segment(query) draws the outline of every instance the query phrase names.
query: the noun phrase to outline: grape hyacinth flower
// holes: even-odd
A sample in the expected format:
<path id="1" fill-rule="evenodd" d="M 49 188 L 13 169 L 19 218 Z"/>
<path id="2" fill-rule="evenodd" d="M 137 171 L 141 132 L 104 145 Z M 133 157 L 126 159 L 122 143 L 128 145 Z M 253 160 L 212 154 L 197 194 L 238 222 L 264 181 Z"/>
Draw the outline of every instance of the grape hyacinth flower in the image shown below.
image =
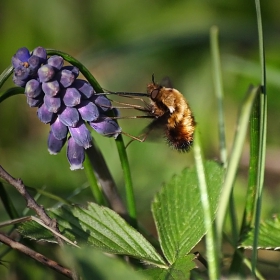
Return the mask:
<path id="1" fill-rule="evenodd" d="M 31 54 L 27 48 L 24 47 L 19 49 L 13 57 L 12 62 L 14 69 L 13 80 L 16 85 L 25 88 L 25 94 L 27 98 L 27 102 L 30 107 L 38 107 L 37 115 L 41 122 L 51 125 L 48 140 L 48 149 L 51 154 L 57 154 L 62 148 L 67 140 L 67 156 L 71 170 L 82 169 L 85 156 L 85 149 L 91 147 L 92 143 L 92 138 L 90 132 L 87 127 L 87 123 L 98 133 L 105 136 L 115 138 L 121 133 L 121 129 L 115 121 L 108 116 L 113 109 L 110 101 L 107 97 L 100 95 L 96 95 L 92 86 L 86 80 L 78 79 L 79 69 L 73 66 L 64 66 L 64 61 L 61 56 L 55 55 L 48 57 L 45 49 L 41 47 L 37 47 Z"/>

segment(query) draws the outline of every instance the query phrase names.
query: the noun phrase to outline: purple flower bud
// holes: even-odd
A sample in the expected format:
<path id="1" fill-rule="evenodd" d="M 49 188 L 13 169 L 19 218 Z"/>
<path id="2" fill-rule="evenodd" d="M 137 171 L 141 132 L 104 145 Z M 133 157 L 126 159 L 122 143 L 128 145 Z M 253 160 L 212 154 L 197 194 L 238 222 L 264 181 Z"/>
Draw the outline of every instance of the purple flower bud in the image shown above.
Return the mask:
<path id="1" fill-rule="evenodd" d="M 82 95 L 82 98 L 89 98 L 93 95 L 94 91 L 93 87 L 86 81 L 84 80 L 78 79 L 77 78 L 71 86 L 77 88 Z"/>
<path id="2" fill-rule="evenodd" d="M 59 119 L 60 118 L 56 118 L 56 119 L 51 125 L 51 130 L 53 134 L 53 136 L 59 140 L 65 139 L 68 133 L 68 127 L 63 124 Z"/>
<path id="3" fill-rule="evenodd" d="M 29 68 L 31 72 L 31 75 L 34 75 L 36 73 L 40 66 L 40 58 L 36 56 L 32 55 L 28 60 Z"/>
<path id="4" fill-rule="evenodd" d="M 41 64 L 46 62 L 47 56 L 46 50 L 42 47 L 38 47 L 36 48 L 35 48 L 32 54 L 38 57 L 39 57 L 40 61 Z"/>
<path id="5" fill-rule="evenodd" d="M 59 140 L 53 135 L 52 131 L 49 132 L 48 143 L 48 149 L 49 153 L 55 155 L 59 152 L 60 152 L 66 141 L 66 138 Z"/>
<path id="6" fill-rule="evenodd" d="M 50 112 L 57 113 L 59 109 L 61 106 L 61 101 L 60 97 L 52 97 L 48 95 L 45 95 L 44 98 L 44 102 L 47 108 Z"/>
<path id="7" fill-rule="evenodd" d="M 59 84 L 57 80 L 52 80 L 54 81 L 47 82 L 43 82 L 42 85 L 42 89 L 45 94 L 52 97 L 52 96 L 56 96 L 58 93 L 60 89 L 60 88 Z"/>
<path id="8" fill-rule="evenodd" d="M 94 95 L 89 99 L 102 109 L 103 112 L 105 112 L 111 109 L 112 107 L 110 100 L 106 97 L 102 95 Z"/>
<path id="9" fill-rule="evenodd" d="M 90 126 L 98 133 L 105 136 L 117 138 L 117 136 L 121 133 L 121 129 L 115 121 L 108 117 L 105 116 L 94 122 L 89 122 Z"/>
<path id="10" fill-rule="evenodd" d="M 75 108 L 69 107 L 65 107 L 58 113 L 58 117 L 61 122 L 65 125 L 70 127 L 75 126 L 76 126 L 78 122 L 80 117 L 79 116 L 78 110 Z"/>
<path id="11" fill-rule="evenodd" d="M 55 69 L 51 66 L 46 64 L 46 65 L 41 66 L 38 70 L 38 75 L 40 82 L 47 82 L 49 81 L 54 77 L 55 73 Z"/>
<path id="12" fill-rule="evenodd" d="M 66 88 L 72 85 L 72 84 L 75 79 L 75 75 L 70 71 L 66 69 L 65 69 L 61 71 L 60 71 L 57 73 L 56 78 L 63 87 Z"/>
<path id="13" fill-rule="evenodd" d="M 69 127 L 69 131 L 71 135 L 74 139 L 77 144 L 85 148 L 86 149 L 92 146 L 91 145 L 92 138 L 91 135 L 84 122 L 79 122 L 76 127 Z"/>
<path id="14" fill-rule="evenodd" d="M 70 164 L 70 169 L 72 170 L 83 169 L 82 163 L 83 164 L 85 157 L 84 147 L 78 145 L 72 137 L 71 136 L 68 140 L 67 153 L 67 157 Z"/>
<path id="15" fill-rule="evenodd" d="M 31 107 L 36 107 L 40 106 L 43 102 L 43 100 L 42 96 L 40 96 L 36 98 L 28 97 L 27 98 L 27 104 Z"/>
<path id="16" fill-rule="evenodd" d="M 25 47 L 18 49 L 16 53 L 12 58 L 12 63 L 14 68 L 19 67 L 17 66 L 23 65 L 24 62 L 27 62 L 30 56 L 29 50 Z"/>
<path id="17" fill-rule="evenodd" d="M 63 69 L 71 71 L 75 76 L 75 78 L 77 78 L 79 74 L 79 69 L 77 67 L 73 66 L 65 66 L 60 70 L 65 70 Z"/>
<path id="18" fill-rule="evenodd" d="M 66 106 L 73 107 L 79 104 L 80 104 L 81 96 L 81 95 L 77 89 L 73 88 L 67 88 L 65 91 L 63 98 L 63 101 Z"/>
<path id="19" fill-rule="evenodd" d="M 25 90 L 25 94 L 29 97 L 35 98 L 39 96 L 42 92 L 41 85 L 37 80 L 33 79 L 31 80 L 30 80 L 26 83 Z"/>
<path id="20" fill-rule="evenodd" d="M 25 86 L 27 80 L 28 80 L 30 73 L 30 69 L 23 66 L 18 66 L 18 67 L 14 69 L 13 80 L 13 81 L 17 86 L 21 86 L 21 87 Z"/>
<path id="21" fill-rule="evenodd" d="M 62 57 L 57 55 L 54 55 L 50 57 L 49 58 L 47 62 L 48 65 L 50 65 L 56 69 L 59 70 L 63 67 L 64 61 Z"/>
<path id="22" fill-rule="evenodd" d="M 53 118 L 54 114 L 55 113 L 49 112 L 49 111 L 44 102 L 38 109 L 37 111 L 37 115 L 40 121 L 46 124 L 51 122 Z"/>
<path id="23" fill-rule="evenodd" d="M 82 100 L 80 104 L 77 107 L 78 110 L 83 120 L 88 121 L 94 121 L 98 119 L 99 115 L 99 111 L 97 106 L 93 103 L 87 100 Z"/>
<path id="24" fill-rule="evenodd" d="M 20 66 L 22 66 L 22 64 L 21 60 L 14 55 L 12 58 L 12 64 L 14 68 L 16 68 Z"/>

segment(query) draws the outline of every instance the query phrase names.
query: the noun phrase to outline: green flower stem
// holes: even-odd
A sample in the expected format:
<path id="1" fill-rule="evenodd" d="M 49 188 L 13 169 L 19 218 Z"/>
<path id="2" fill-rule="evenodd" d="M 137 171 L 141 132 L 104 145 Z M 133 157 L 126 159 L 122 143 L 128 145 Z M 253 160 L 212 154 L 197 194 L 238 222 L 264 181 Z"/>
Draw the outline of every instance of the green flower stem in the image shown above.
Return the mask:
<path id="1" fill-rule="evenodd" d="M 2 86 L 8 78 L 12 75 L 13 71 L 13 66 L 11 65 L 5 69 L 0 76 L 0 89 Z"/>
<path id="2" fill-rule="evenodd" d="M 6 99 L 14 95 L 21 94 L 25 93 L 24 92 L 24 88 L 18 87 L 12 87 L 14 88 L 10 88 L 3 92 L 0 92 L 0 103 L 4 101 Z"/>
<path id="3" fill-rule="evenodd" d="M 126 192 L 126 197 L 128 212 L 129 215 L 131 220 L 130 222 L 133 227 L 137 228 L 137 217 L 135 201 L 132 181 L 128 159 L 122 135 L 119 135 L 116 140 L 116 143 L 119 154 L 120 159 L 124 175 L 125 186 Z"/>
<path id="4" fill-rule="evenodd" d="M 218 253 L 216 243 L 214 223 L 212 223 L 211 215 L 211 211 L 209 199 L 206 179 L 204 167 L 203 162 L 203 158 L 201 149 L 201 145 L 199 137 L 199 131 L 197 130 L 195 135 L 194 148 L 194 154 L 199 184 L 201 201 L 204 214 L 204 222 L 207 233 L 206 234 L 206 249 L 209 271 L 209 279 L 216 280 L 220 278 L 219 264 L 218 257 Z"/>

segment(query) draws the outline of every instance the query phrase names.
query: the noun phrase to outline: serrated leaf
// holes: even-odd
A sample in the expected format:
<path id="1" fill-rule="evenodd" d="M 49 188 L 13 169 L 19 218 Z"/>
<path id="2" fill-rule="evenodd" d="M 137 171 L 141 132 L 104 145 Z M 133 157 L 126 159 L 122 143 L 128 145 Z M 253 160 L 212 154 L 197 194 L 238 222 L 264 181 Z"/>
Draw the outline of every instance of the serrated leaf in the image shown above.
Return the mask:
<path id="1" fill-rule="evenodd" d="M 107 256 L 103 253 L 93 249 L 89 247 L 85 247 L 78 250 L 72 247 L 64 247 L 62 256 L 61 254 L 61 259 L 65 264 L 67 266 L 72 268 L 75 267 L 75 271 L 77 271 L 81 279 L 95 279 L 118 280 L 129 279 L 138 280 L 142 280 L 146 279 L 143 274 L 139 271 L 133 270 L 133 268 L 119 258 L 114 258 Z"/>
<path id="2" fill-rule="evenodd" d="M 182 257 L 189 253 L 194 246 L 199 242 L 206 232 L 204 225 L 203 211 L 200 199 L 200 192 L 197 179 L 196 168 L 185 169 L 180 175 L 174 176 L 169 183 L 165 185 L 161 191 L 156 196 L 152 206 L 152 210 L 159 236 L 160 244 L 164 254 L 169 263 L 173 264 L 177 258 Z M 214 219 L 214 214 L 217 210 L 219 195 L 221 190 L 224 172 L 223 168 L 214 162 L 205 162 L 205 168 L 209 197 L 213 221 Z"/>
<path id="3" fill-rule="evenodd" d="M 277 218 L 272 220 L 265 220 L 267 221 L 261 223 L 259 230 L 258 246 L 257 247 L 258 249 L 273 250 L 280 250 L 280 222 Z M 241 245 L 238 247 L 248 249 L 252 249 L 252 247 L 254 236 L 254 229 L 251 229 L 242 239 Z"/>
<path id="4" fill-rule="evenodd" d="M 56 242 L 56 241 L 52 232 L 48 230 L 36 222 L 34 221 L 27 221 L 29 222 L 25 222 L 18 226 L 18 230 L 22 235 L 31 239 L 40 241 L 41 240 L 49 242 Z"/>
<path id="5" fill-rule="evenodd" d="M 102 250 L 110 253 L 126 255 L 154 264 L 161 267 L 165 267 L 166 265 L 164 261 L 154 248 L 144 237 L 117 214 L 109 208 L 103 207 L 93 203 L 89 203 L 87 208 L 79 206 L 66 206 L 56 209 L 50 209 L 49 212 L 58 222 L 61 233 L 66 237 L 73 241 L 76 241 L 81 247 L 83 243 L 86 243 Z M 28 222 L 21 226 L 21 231 L 26 236 L 38 239 L 50 238 L 49 233 L 47 236 L 45 229 L 40 232 L 45 235 L 42 236 L 36 231 L 38 226 L 32 229 L 32 224 Z"/>
<path id="6" fill-rule="evenodd" d="M 150 276 L 152 280 L 153 279 L 161 280 L 181 280 L 190 279 L 190 271 L 195 268 L 195 264 L 193 261 L 195 257 L 193 256 L 195 255 L 187 255 L 187 256 L 180 258 L 177 259 L 174 264 L 167 269 L 158 268 L 154 268 L 150 269 L 144 271 L 145 275 Z"/>

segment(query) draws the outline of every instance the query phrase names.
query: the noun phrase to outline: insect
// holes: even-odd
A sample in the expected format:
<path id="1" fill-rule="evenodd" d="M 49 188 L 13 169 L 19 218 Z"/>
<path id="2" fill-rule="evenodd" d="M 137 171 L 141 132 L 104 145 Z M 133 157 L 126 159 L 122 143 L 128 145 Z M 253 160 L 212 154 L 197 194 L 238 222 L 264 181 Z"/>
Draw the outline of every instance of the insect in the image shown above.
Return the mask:
<path id="1" fill-rule="evenodd" d="M 144 102 L 145 106 L 132 105 L 120 102 L 118 103 L 127 105 L 131 108 L 144 112 L 145 116 L 126 117 L 129 118 L 153 118 L 153 121 L 147 126 L 142 135 L 142 137 L 136 137 L 127 133 L 123 132 L 122 133 L 132 138 L 132 139 L 128 144 L 135 140 L 142 142 L 144 142 L 151 131 L 159 128 L 163 129 L 164 135 L 169 145 L 179 151 L 185 152 L 189 150 L 193 142 L 194 133 L 196 124 L 191 109 L 183 95 L 177 90 L 173 88 L 165 87 L 155 82 L 153 74 L 152 77 L 152 83 L 148 84 L 147 89 L 147 94 L 143 93 L 114 93 L 121 96 L 133 98 L 134 97 L 149 97 L 151 103 L 147 103 L 140 98 Z M 115 117 L 116 119 L 121 118 L 127 118 L 125 117 Z"/>
<path id="2" fill-rule="evenodd" d="M 188 151 L 191 145 L 192 145 L 195 127 L 195 122 L 190 108 L 187 102 L 182 94 L 177 90 L 173 88 L 167 88 L 155 83 L 153 75 L 152 78 L 152 82 L 147 87 L 147 91 L 150 96 L 151 102 L 150 106 L 151 112 L 155 117 L 155 120 L 149 125 L 151 128 L 159 123 L 164 123 L 164 133 L 169 145 L 180 151 Z"/>

